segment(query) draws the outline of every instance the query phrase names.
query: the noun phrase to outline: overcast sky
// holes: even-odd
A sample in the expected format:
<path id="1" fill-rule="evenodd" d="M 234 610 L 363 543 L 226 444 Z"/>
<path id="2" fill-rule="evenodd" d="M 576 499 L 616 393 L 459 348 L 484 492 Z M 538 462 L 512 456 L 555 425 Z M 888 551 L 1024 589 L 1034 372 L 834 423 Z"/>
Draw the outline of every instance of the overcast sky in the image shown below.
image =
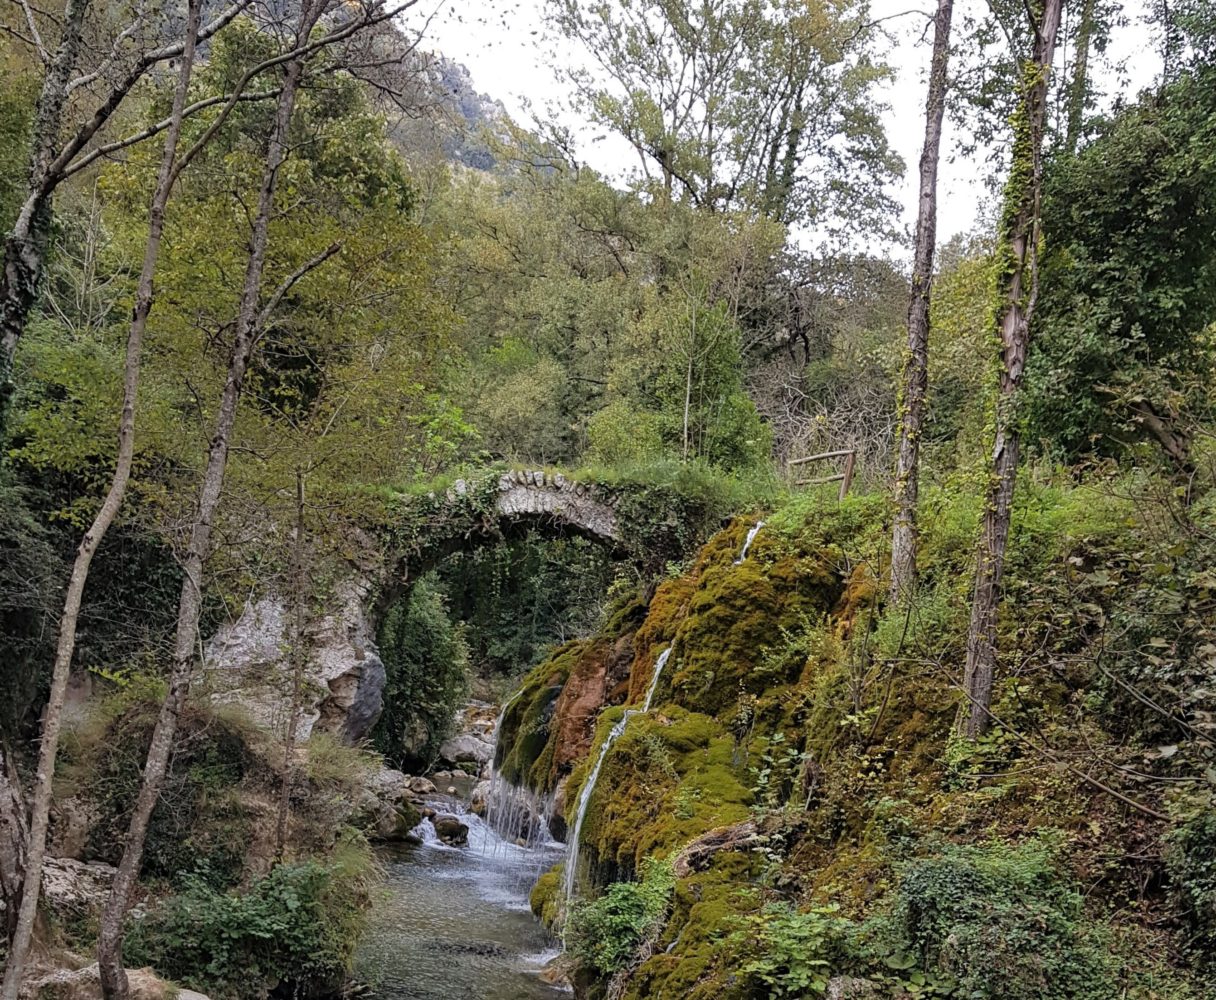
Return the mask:
<path id="1" fill-rule="evenodd" d="M 533 119 L 529 107 L 540 110 L 560 96 L 553 69 L 553 62 L 587 64 L 587 54 L 546 33 L 542 13 L 545 0 L 429 0 L 428 46 L 467 66 L 478 90 L 502 102 L 516 119 L 525 125 Z M 910 230 L 915 218 L 916 169 L 923 137 L 924 91 L 931 36 L 922 39 L 926 18 L 914 14 L 883 21 L 893 38 L 888 60 L 897 72 L 894 81 L 882 90 L 888 138 L 905 162 L 905 174 L 895 193 L 903 206 L 903 224 Z M 967 160 L 953 155 L 957 139 L 948 126 L 944 138 L 939 193 L 939 239 L 974 230 L 984 213 L 987 196 L 983 179 L 988 168 L 982 155 Z M 1151 82 L 1160 69 L 1159 56 L 1142 21 L 1146 0 L 1124 0 L 1129 26 L 1117 32 L 1107 57 L 1094 66 L 1100 90 L 1111 96 L 1135 91 Z M 604 136 L 573 121 L 566 121 L 580 136 L 580 157 L 613 179 L 620 179 L 636 166 L 636 157 L 622 140 Z M 914 9 L 932 12 L 933 0 L 871 0 L 875 20 Z M 956 0 L 955 24 L 959 23 L 965 4 L 975 4 L 979 0 Z"/>

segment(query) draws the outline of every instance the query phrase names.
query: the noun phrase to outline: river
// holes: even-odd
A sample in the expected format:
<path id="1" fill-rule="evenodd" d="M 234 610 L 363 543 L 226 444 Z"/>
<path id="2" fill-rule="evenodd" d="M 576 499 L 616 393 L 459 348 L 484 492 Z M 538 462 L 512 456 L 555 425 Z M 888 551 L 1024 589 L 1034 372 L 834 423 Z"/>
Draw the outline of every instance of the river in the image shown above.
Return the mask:
<path id="1" fill-rule="evenodd" d="M 355 976 L 369 987 L 368 995 L 375 1000 L 552 1000 L 569 994 L 545 984 L 538 975 L 544 964 L 557 954 L 557 945 L 530 913 L 527 896 L 536 876 L 560 859 L 562 844 L 526 849 L 504 841 L 477 817 L 468 813 L 460 818 L 469 825 L 469 843 L 463 848 L 448 847 L 435 839 L 429 823 L 423 823 L 424 844 L 387 847 L 380 857 L 386 868 L 386 888 L 374 909 L 356 961 Z"/>

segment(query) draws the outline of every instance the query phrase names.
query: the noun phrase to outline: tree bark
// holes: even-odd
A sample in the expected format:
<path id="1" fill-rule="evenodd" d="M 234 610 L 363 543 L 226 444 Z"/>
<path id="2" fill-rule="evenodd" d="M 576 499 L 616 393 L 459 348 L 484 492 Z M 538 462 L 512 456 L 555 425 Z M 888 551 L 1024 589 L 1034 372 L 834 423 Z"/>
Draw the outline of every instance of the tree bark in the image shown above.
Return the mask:
<path id="1" fill-rule="evenodd" d="M 1075 55 L 1067 102 L 1067 117 L 1065 147 L 1068 153 L 1075 153 L 1084 121 L 1085 104 L 1088 93 L 1088 61 L 1093 29 L 1095 0 L 1085 0 L 1082 7 L 1075 46 Z"/>
<path id="2" fill-rule="evenodd" d="M 1005 255 L 1004 288 L 998 321 L 1002 365 L 995 418 L 995 442 L 980 535 L 963 686 L 967 701 L 959 715 L 959 732 L 972 739 L 987 731 L 996 664 L 997 614 L 1021 441 L 1013 412 L 1022 381 L 1030 338 L 1030 325 L 1037 298 L 1042 149 L 1049 76 L 1060 24 L 1062 0 L 1044 0 L 1035 34 L 1033 54 L 1023 67 L 1022 96 L 1015 122 L 1011 175 L 1006 187 L 1001 252 Z"/>
<path id="3" fill-rule="evenodd" d="M 4 747 L 0 745 L 0 900 L 4 905 L 4 926 L 5 940 L 11 943 L 16 927 L 22 889 L 26 844 L 28 840 L 25 807 L 19 778 L 11 756 Z"/>
<path id="4" fill-rule="evenodd" d="M 79 544 L 68 585 L 59 630 L 51 687 L 43 718 L 39 760 L 35 780 L 20 911 L 12 939 L 0 999 L 16 1000 L 33 932 L 40 889 L 63 707 L 76 640 L 77 622 L 92 559 L 122 506 L 130 476 L 134 453 L 135 419 L 143 338 L 154 298 L 153 281 L 163 235 L 165 212 L 172 191 L 181 126 L 194 60 L 202 0 L 192 0 L 188 11 L 186 37 L 162 159 L 150 208 L 149 230 L 126 347 L 124 366 L 124 394 L 118 433 L 119 450 L 109 489 L 95 518 Z"/>
<path id="5" fill-rule="evenodd" d="M 59 44 L 46 72 L 36 106 L 28 176 L 30 193 L 5 241 L 3 269 L 0 273 L 0 432 L 3 428 L 12 390 L 12 362 L 16 347 L 36 298 L 51 227 L 51 187 L 47 184 L 55 156 L 72 73 L 79 57 L 84 19 L 91 0 L 66 0 Z"/>
<path id="6" fill-rule="evenodd" d="M 277 182 L 286 154 L 288 133 L 304 68 L 303 54 L 288 61 L 267 148 L 267 157 L 250 239 L 247 267 L 238 308 L 226 380 L 215 421 L 189 543 L 183 561 L 184 578 L 181 591 L 169 687 L 154 728 L 139 793 L 129 825 L 124 850 L 101 920 L 98 953 L 102 989 L 106 1000 L 126 1000 L 130 989 L 122 962 L 122 931 L 131 893 L 140 869 L 148 826 L 173 749 L 179 715 L 190 687 L 202 594 L 202 573 L 210 548 L 211 529 L 223 486 L 231 435 L 249 361 L 259 325 L 258 307 Z M 323 0 L 306 0 L 301 10 L 293 45 L 298 49 L 306 42 L 323 8 Z"/>
<path id="7" fill-rule="evenodd" d="M 907 328 L 907 347 L 903 372 L 901 425 L 895 482 L 896 516 L 892 540 L 890 598 L 894 604 L 906 598 L 915 586 L 918 536 L 917 509 L 919 490 L 919 455 L 928 383 L 928 348 L 931 292 L 936 236 L 937 179 L 945 101 L 953 0 L 939 0 L 935 19 L 933 49 L 926 104 L 925 138 L 920 161 L 919 203 Z"/>
<path id="8" fill-rule="evenodd" d="M 305 505 L 305 481 L 303 469 L 296 469 L 296 519 L 292 558 L 292 588 L 293 607 L 292 630 L 292 671 L 290 704 L 284 739 L 283 771 L 276 827 L 276 857 L 281 860 L 285 851 L 287 829 L 290 812 L 290 797 L 294 781 L 294 753 L 297 729 L 300 723 L 304 668 L 306 660 L 305 637 L 305 626 L 307 611 L 306 591 L 307 587 Z"/>

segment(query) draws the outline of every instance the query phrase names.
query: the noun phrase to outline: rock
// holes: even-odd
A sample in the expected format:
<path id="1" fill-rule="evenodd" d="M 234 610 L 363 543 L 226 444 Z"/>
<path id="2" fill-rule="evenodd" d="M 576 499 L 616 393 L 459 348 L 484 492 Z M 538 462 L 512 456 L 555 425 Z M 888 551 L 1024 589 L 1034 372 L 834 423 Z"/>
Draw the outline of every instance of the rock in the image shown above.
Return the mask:
<path id="1" fill-rule="evenodd" d="M 98 965 L 95 963 L 77 970 L 62 969 L 32 976 L 22 985 L 20 996 L 24 1000 L 99 1000 L 102 996 Z M 149 968 L 127 970 L 131 1000 L 168 1000 L 171 996 L 177 1000 L 209 1000 L 203 994 L 177 987 L 161 979 Z"/>
<path id="2" fill-rule="evenodd" d="M 431 821 L 440 840 L 451 846 L 464 846 L 468 839 L 468 827 L 456 816 L 449 814 L 436 814 Z"/>
<path id="3" fill-rule="evenodd" d="M 846 976 L 837 976 L 828 981 L 824 995 L 826 1000 L 877 1000 L 880 994 L 875 984 L 869 980 Z"/>
<path id="4" fill-rule="evenodd" d="M 115 867 L 99 862 L 87 863 L 68 858 L 48 858 L 44 861 L 41 894 L 44 905 L 59 917 L 79 917 L 99 914 L 110 892 L 116 872 Z"/>
<path id="5" fill-rule="evenodd" d="M 488 780 L 482 780 L 475 785 L 470 796 L 470 811 L 480 817 L 484 817 L 487 809 L 489 795 L 491 790 L 491 782 Z"/>
<path id="6" fill-rule="evenodd" d="M 446 794 L 450 796 L 454 796 L 458 794 L 458 790 L 456 786 L 452 785 L 449 785 L 446 790 Z"/>
<path id="7" fill-rule="evenodd" d="M 87 851 L 90 831 L 100 820 L 98 804 L 87 796 L 78 795 L 53 803 L 51 817 L 50 849 L 56 857 L 84 860 Z"/>
<path id="8" fill-rule="evenodd" d="M 370 774 L 364 783 L 365 787 L 379 798 L 396 803 L 405 797 L 411 789 L 411 779 L 399 770 L 383 767 Z"/>
<path id="9" fill-rule="evenodd" d="M 329 732 L 348 743 L 356 743 L 372 729 L 381 712 L 385 669 L 375 647 L 373 624 L 367 610 L 372 574 L 360 573 L 347 578 L 335 588 L 334 611 L 308 622 L 309 656 L 305 671 L 304 700 L 295 739 L 304 744 L 314 729 Z M 258 725 L 280 733 L 290 715 L 290 666 L 283 652 L 290 647 L 286 603 L 283 597 L 273 592 L 246 606 L 238 621 L 220 627 L 204 649 L 204 671 L 215 702 L 240 704 Z"/>
<path id="10" fill-rule="evenodd" d="M 424 777 L 412 777 L 408 779 L 409 792 L 415 795 L 422 796 L 435 794 L 437 790 L 434 782 Z"/>
<path id="11" fill-rule="evenodd" d="M 442 759 L 453 764 L 474 763 L 480 766 L 489 762 L 493 758 L 494 748 L 490 743 L 470 733 L 459 733 L 446 741 L 440 746 L 439 754 Z"/>
<path id="12" fill-rule="evenodd" d="M 371 839 L 386 841 L 399 841 L 407 838 L 410 832 L 422 819 L 422 813 L 409 797 L 411 779 L 398 770 L 381 768 L 365 776 L 359 799 L 355 805 L 352 822 Z"/>

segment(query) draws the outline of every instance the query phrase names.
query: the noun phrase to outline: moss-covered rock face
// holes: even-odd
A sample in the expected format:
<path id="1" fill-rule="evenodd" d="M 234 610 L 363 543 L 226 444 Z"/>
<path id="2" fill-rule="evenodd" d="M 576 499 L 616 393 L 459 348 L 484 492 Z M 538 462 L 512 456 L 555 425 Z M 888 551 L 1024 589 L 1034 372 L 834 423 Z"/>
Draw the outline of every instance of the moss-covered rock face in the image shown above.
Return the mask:
<path id="1" fill-rule="evenodd" d="M 565 643 L 526 676 L 519 692 L 507 706 L 502 718 L 494 764 L 499 773 L 511 783 L 546 791 L 551 787 L 547 779 L 552 752 L 547 753 L 551 737 L 555 705 L 574 666 L 593 643 L 587 639 Z"/>
<path id="2" fill-rule="evenodd" d="M 1203 796 L 1163 798 L 1177 767 L 1192 783 L 1205 781 L 1195 748 L 1175 733 L 1162 751 L 1159 724 L 1111 707 L 1128 704 L 1122 682 L 1155 683 L 1136 648 L 1110 654 L 1108 621 L 1142 630 L 1137 604 L 1164 591 L 1162 567 L 1188 546 L 1163 519 L 1144 524 L 1126 503 L 1097 504 L 1073 487 L 1024 486 L 1001 619 L 1002 671 L 993 697 L 994 731 L 974 744 L 954 737 L 958 674 L 965 651 L 967 587 L 974 506 L 966 497 L 926 490 L 922 571 L 916 606 L 896 609 L 883 606 L 889 512 L 883 497 L 793 497 L 756 537 L 746 561 L 736 562 L 753 518 L 735 520 L 707 543 L 686 571 L 659 582 L 646 605 L 624 612 L 587 640 L 562 648 L 529 678 L 513 711 L 540 721 L 505 751 L 535 788 L 564 786 L 564 802 L 577 802 L 608 733 L 628 710 L 629 721 L 606 755 L 580 833 L 588 896 L 626 897 L 613 883 L 637 880 L 647 858 L 670 859 L 676 883 L 660 928 L 638 944 L 635 960 L 615 968 L 612 995 L 659 1000 L 751 1000 L 863 989 L 862 995 L 1104 1000 L 1118 982 L 1130 1000 L 1211 1000 L 1202 967 L 1211 927 L 1196 916 L 1210 907 L 1210 832 Z M 1208 574 L 1198 587 L 1180 582 L 1194 628 L 1216 629 Z M 550 924 L 561 919 L 561 871 L 538 882 L 532 906 Z M 586 968 L 574 979 L 586 998 L 608 992 L 607 974 Z M 1175 647 L 1158 635 L 1164 615 L 1144 638 L 1161 664 Z M 640 711 L 663 651 L 671 650 L 648 713 Z"/>
<path id="3" fill-rule="evenodd" d="M 767 689 L 796 680 L 804 665 L 796 660 L 774 658 L 770 651 L 782 644 L 782 635 L 809 618 L 826 615 L 838 601 L 844 585 L 836 573 L 817 557 L 792 550 L 760 531 L 745 561 L 737 562 L 749 525 L 740 520 L 713 538 L 702 550 L 689 576 L 692 587 L 684 611 L 674 628 L 675 651 L 669 666 L 672 697 L 686 707 L 714 715 L 737 702 L 741 694 L 760 695 Z"/>
<path id="4" fill-rule="evenodd" d="M 752 801 L 746 756 L 731 735 L 711 717 L 672 706 L 667 710 L 634 715 L 609 754 L 588 807 L 581 838 L 595 881 L 600 884 L 629 877 L 646 856 L 666 857 L 706 830 L 745 819 Z M 577 801 L 588 768 L 583 768 L 572 777 L 567 793 L 567 802 Z M 620 710 L 606 713 L 600 729 L 610 728 Z"/>

